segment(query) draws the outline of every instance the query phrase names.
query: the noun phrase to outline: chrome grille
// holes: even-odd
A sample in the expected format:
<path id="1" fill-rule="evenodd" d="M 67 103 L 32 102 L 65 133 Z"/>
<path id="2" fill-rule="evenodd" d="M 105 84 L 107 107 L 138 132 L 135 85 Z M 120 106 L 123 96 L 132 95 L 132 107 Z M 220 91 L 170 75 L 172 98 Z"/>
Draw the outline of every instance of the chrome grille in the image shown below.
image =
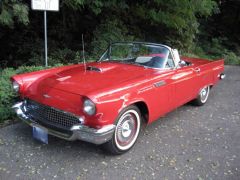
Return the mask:
<path id="1" fill-rule="evenodd" d="M 51 107 L 46 105 L 41 104 L 31 100 L 26 100 L 25 107 L 25 111 L 26 115 L 30 116 L 33 120 L 39 123 L 43 123 L 49 125 L 53 127 L 61 128 L 62 129 L 69 130 L 73 125 L 78 124 L 80 123 L 77 117 L 75 117 L 75 116 L 57 109 Z"/>

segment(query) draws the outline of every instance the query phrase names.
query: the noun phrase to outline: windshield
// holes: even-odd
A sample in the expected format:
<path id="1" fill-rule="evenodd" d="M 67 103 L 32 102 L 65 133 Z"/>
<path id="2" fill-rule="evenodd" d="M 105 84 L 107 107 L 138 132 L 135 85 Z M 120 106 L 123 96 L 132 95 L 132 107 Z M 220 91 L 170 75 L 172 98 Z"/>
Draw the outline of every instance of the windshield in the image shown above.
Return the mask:
<path id="1" fill-rule="evenodd" d="M 164 68 L 166 64 L 167 59 L 169 58 L 170 52 L 168 48 L 162 45 L 149 44 L 145 43 L 114 43 L 109 46 L 109 47 L 105 53 L 104 53 L 100 59 L 100 61 L 114 61 L 123 63 L 127 63 L 139 65 L 154 68 Z"/>

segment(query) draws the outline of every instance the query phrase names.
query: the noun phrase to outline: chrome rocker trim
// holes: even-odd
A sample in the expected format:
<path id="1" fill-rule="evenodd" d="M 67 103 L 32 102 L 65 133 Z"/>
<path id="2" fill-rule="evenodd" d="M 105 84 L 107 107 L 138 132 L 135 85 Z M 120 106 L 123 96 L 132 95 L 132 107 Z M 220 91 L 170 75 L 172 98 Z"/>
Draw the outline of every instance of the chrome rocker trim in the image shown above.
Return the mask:
<path id="1" fill-rule="evenodd" d="M 111 139 L 115 130 L 115 125 L 111 124 L 112 125 L 107 125 L 99 129 L 91 128 L 87 126 L 83 125 L 73 125 L 70 130 L 71 132 L 72 130 L 72 135 L 65 134 L 61 132 L 50 129 L 39 124 L 34 121 L 29 117 L 22 111 L 24 104 L 23 102 L 19 102 L 12 106 L 18 117 L 19 118 L 24 122 L 31 126 L 35 126 L 39 127 L 48 131 L 48 134 L 50 134 L 59 138 L 64 139 L 69 141 L 80 140 L 88 142 L 99 145 L 104 143 Z"/>

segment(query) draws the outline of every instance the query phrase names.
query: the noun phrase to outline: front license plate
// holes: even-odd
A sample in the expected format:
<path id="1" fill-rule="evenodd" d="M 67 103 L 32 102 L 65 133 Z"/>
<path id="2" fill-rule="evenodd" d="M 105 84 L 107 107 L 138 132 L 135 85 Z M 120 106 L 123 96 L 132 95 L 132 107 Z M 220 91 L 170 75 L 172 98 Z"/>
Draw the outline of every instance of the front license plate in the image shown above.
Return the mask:
<path id="1" fill-rule="evenodd" d="M 48 131 L 39 127 L 35 126 L 33 126 L 33 137 L 38 140 L 46 144 L 48 144 Z"/>

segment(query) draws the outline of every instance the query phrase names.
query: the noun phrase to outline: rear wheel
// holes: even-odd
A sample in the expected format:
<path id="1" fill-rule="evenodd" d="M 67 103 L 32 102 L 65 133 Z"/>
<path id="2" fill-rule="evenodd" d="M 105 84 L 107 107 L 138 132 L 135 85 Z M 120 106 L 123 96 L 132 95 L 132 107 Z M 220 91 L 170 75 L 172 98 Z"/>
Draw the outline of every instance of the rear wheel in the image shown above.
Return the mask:
<path id="1" fill-rule="evenodd" d="M 141 115 L 139 109 L 135 106 L 129 106 L 120 113 L 117 119 L 116 124 L 116 128 L 113 136 L 111 140 L 103 145 L 105 149 L 106 149 L 113 154 L 121 154 L 131 149 L 135 143 L 139 134 L 140 129 L 141 125 Z"/>
<path id="2" fill-rule="evenodd" d="M 210 86 L 205 86 L 205 87 L 200 90 L 202 91 L 200 91 L 198 96 L 193 102 L 195 105 L 200 106 L 204 105 L 207 101 L 209 94 L 210 90 Z"/>

